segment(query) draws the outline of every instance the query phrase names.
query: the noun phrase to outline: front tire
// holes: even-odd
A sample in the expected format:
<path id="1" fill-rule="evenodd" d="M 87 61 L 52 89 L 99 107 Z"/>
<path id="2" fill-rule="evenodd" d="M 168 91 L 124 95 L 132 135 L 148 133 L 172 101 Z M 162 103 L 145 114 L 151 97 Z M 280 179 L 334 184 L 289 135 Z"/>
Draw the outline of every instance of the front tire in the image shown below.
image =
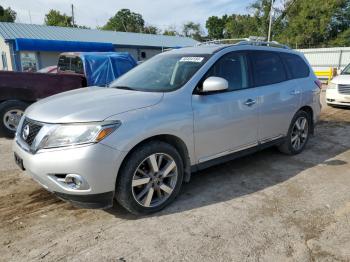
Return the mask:
<path id="1" fill-rule="evenodd" d="M 285 141 L 278 147 L 281 152 L 290 155 L 295 155 L 301 153 L 304 149 L 308 141 L 311 132 L 311 115 L 304 111 L 298 111 L 293 118 Z"/>
<path id="2" fill-rule="evenodd" d="M 28 106 L 28 104 L 24 102 L 16 100 L 10 100 L 4 102 L 0 104 L 0 134 L 9 138 L 13 138 L 20 120 L 25 110 Z"/>
<path id="3" fill-rule="evenodd" d="M 162 209 L 173 201 L 180 191 L 183 179 L 184 168 L 182 158 L 176 149 L 169 144 L 159 141 L 152 141 L 137 148 L 130 154 L 122 166 L 117 179 L 115 196 L 118 203 L 133 214 L 141 215 L 156 212 Z"/>

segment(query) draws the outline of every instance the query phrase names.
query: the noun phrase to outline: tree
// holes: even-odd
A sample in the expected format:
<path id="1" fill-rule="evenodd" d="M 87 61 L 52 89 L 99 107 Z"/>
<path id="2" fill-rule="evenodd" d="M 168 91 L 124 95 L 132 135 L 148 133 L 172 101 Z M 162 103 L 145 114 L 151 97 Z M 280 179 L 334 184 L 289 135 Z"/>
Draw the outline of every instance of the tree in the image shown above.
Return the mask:
<path id="1" fill-rule="evenodd" d="M 345 30 L 349 27 L 349 15 L 347 19 L 344 14 L 349 4 L 349 0 L 329 0 L 325 1 L 311 0 L 305 0 L 301 1 L 299 0 L 294 3 L 285 16 L 283 33 L 278 34 L 276 38 L 280 41 L 299 48 L 318 47 L 327 46 L 330 40 L 334 39 Z M 287 6 L 291 4 L 292 0 L 286 2 Z"/>
<path id="2" fill-rule="evenodd" d="M 246 38 L 250 36 L 261 36 L 260 34 L 259 25 L 257 20 L 256 17 L 249 15 L 236 15 L 234 14 L 232 15 L 226 19 L 225 31 L 225 38 Z"/>
<path id="3" fill-rule="evenodd" d="M 200 23 L 188 22 L 183 25 L 183 33 L 186 37 L 190 37 L 198 41 L 202 41 L 202 36 L 203 32 L 202 31 Z"/>
<path id="4" fill-rule="evenodd" d="M 17 14 L 17 13 L 9 7 L 6 9 L 4 9 L 0 4 L 0 22 L 15 22 Z"/>
<path id="5" fill-rule="evenodd" d="M 45 15 L 45 24 L 49 26 L 54 26 L 69 27 L 73 27 L 72 21 L 72 17 L 65 14 L 61 14 L 59 11 L 51 9 L 48 14 Z"/>
<path id="6" fill-rule="evenodd" d="M 128 9 L 120 9 L 114 16 L 110 18 L 106 24 L 101 28 L 104 30 L 120 31 L 125 32 L 143 32 L 145 22 L 143 18 L 140 14 L 132 12 Z"/>
<path id="7" fill-rule="evenodd" d="M 176 36 L 180 35 L 178 31 L 177 33 L 176 26 L 172 26 L 168 27 L 168 28 L 164 30 L 163 35 L 172 36 Z"/>
<path id="8" fill-rule="evenodd" d="M 225 15 L 221 18 L 220 18 L 216 16 L 212 16 L 208 18 L 205 25 L 208 31 L 208 37 L 212 39 L 220 39 L 224 37 L 225 25 L 226 25 L 227 15 Z"/>
<path id="9" fill-rule="evenodd" d="M 336 39 L 330 41 L 330 45 L 336 47 L 346 47 L 350 46 L 350 28 L 346 30 L 338 35 Z"/>
<path id="10" fill-rule="evenodd" d="M 159 34 L 160 32 L 159 28 L 155 27 L 157 26 L 148 25 L 150 26 L 145 26 L 143 30 L 145 32 L 143 33 L 150 34 Z"/>

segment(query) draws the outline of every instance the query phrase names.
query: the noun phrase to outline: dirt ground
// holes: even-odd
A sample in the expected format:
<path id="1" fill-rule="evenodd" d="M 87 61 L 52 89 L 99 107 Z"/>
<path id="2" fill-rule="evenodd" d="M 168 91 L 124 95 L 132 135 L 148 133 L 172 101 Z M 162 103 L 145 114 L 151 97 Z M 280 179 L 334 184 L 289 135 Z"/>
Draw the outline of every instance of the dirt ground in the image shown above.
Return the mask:
<path id="1" fill-rule="evenodd" d="M 350 261 L 350 110 L 325 107 L 322 114 L 322 119 L 305 152 L 297 156 L 290 157 L 281 154 L 274 148 L 206 170 L 194 175 L 192 181 L 184 186 L 181 194 L 173 204 L 161 212 L 149 217 L 134 217 L 117 206 L 109 210 L 90 210 L 78 209 L 61 201 L 43 189 L 15 166 L 12 156 L 10 140 L 0 138 L 0 261 L 218 261 Z"/>

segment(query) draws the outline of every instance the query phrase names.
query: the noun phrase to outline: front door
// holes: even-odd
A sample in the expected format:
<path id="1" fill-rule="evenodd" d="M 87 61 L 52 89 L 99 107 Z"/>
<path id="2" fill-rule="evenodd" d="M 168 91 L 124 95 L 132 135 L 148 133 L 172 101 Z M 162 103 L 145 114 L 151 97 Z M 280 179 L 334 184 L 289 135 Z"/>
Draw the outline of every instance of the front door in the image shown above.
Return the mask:
<path id="1" fill-rule="evenodd" d="M 257 145 L 258 115 L 258 100 L 254 90 L 251 86 L 251 80 L 249 72 L 249 65 L 247 57 L 245 53 L 237 52 L 233 52 L 225 55 L 218 60 L 205 76 L 203 80 L 211 76 L 215 76 L 225 78 L 229 84 L 229 90 L 217 93 L 194 94 L 192 100 L 192 104 L 194 116 L 194 130 L 195 150 L 198 162 L 204 162 L 243 149 Z"/>

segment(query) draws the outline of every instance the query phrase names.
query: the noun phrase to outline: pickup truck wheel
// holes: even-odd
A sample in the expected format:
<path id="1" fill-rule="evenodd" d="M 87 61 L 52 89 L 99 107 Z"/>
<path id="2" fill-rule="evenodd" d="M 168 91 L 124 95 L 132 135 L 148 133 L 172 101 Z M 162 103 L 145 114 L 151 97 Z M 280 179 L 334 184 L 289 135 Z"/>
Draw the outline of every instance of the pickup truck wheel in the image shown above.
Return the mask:
<path id="1" fill-rule="evenodd" d="M 137 215 L 153 213 L 162 209 L 175 199 L 179 192 L 182 184 L 183 176 L 183 162 L 181 156 L 174 147 L 166 143 L 158 141 L 154 141 L 143 145 L 138 148 L 127 158 L 118 175 L 115 195 L 117 202 L 132 213 Z"/>
<path id="2" fill-rule="evenodd" d="M 24 102 L 20 101 L 13 100 L 9 100 L 4 102 L 0 104 L 0 135 L 5 136 L 10 138 L 14 137 L 17 127 L 22 116 L 25 110 L 28 106 L 28 104 Z"/>

